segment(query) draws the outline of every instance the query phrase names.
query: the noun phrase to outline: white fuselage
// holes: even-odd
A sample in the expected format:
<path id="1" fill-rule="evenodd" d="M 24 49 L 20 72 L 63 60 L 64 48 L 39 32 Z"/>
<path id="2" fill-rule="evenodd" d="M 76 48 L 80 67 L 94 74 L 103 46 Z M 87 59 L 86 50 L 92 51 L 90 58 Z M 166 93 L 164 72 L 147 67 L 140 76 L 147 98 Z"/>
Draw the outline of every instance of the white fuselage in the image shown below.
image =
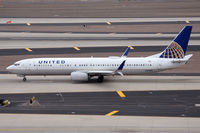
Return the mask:
<path id="1" fill-rule="evenodd" d="M 11 72 L 23 77 L 23 81 L 27 81 L 25 76 L 30 75 L 71 75 L 71 80 L 76 81 L 88 81 L 92 78 L 96 76 L 98 77 L 97 82 L 103 82 L 104 76 L 122 75 L 128 75 L 141 74 L 157 72 L 164 70 L 178 67 L 186 63 L 192 56 L 192 54 L 186 56 L 186 52 L 192 29 L 192 26 L 185 26 L 175 38 L 167 47 L 163 52 L 146 57 L 134 58 L 127 58 L 129 52 L 132 47 L 128 47 L 124 52 L 121 57 L 96 58 L 90 57 L 92 58 L 40 58 L 26 59 L 16 62 L 12 66 L 7 67 L 7 71 Z"/>
<path id="2" fill-rule="evenodd" d="M 90 70 L 97 71 L 115 71 L 124 60 L 126 60 L 124 67 L 122 71 L 123 74 L 126 75 L 142 74 L 156 72 L 164 70 L 178 67 L 186 63 L 184 62 L 176 63 L 172 63 L 173 59 L 155 58 L 145 57 L 147 58 L 122 58 L 118 57 L 100 58 L 96 58 L 90 57 L 92 58 L 40 58 L 26 59 L 19 61 L 12 65 L 8 67 L 9 71 L 18 75 L 70 75 L 72 72 L 77 71 L 92 71 Z"/>

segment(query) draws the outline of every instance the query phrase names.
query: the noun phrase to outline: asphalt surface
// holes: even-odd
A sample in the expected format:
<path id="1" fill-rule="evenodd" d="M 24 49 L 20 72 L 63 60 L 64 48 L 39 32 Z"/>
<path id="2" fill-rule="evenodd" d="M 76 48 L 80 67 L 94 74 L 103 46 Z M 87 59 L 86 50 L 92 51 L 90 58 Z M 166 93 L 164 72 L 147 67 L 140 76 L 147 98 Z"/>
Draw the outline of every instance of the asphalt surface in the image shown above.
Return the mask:
<path id="1" fill-rule="evenodd" d="M 165 116 L 188 117 L 200 117 L 200 109 L 199 105 L 200 97 L 199 98 L 200 92 L 199 90 L 186 90 L 182 91 L 129 91 L 123 92 L 126 97 L 123 98 L 119 96 L 117 92 L 92 92 L 70 93 L 46 93 L 12 94 L 1 94 L 0 96 L 1 98 L 10 100 L 11 104 L 5 107 L 0 107 L 0 113 L 22 113 L 45 114 L 74 114 L 97 115 L 104 115 L 115 110 L 120 111 L 113 115 L 146 116 Z M 30 105 L 29 100 L 34 96 L 37 98 L 34 104 Z"/>
<path id="2" fill-rule="evenodd" d="M 1 91 L 14 93 L 18 87 L 19 92 L 26 92 L 31 90 L 36 94 L 1 94 L 0 98 L 10 99 L 11 105 L 4 107 L 0 107 L 1 117 L 2 121 L 0 131 L 5 132 L 68 132 L 134 132 L 168 132 L 199 132 L 198 119 L 190 120 L 192 118 L 178 118 L 180 117 L 199 117 L 199 107 L 194 107 L 199 101 L 199 91 L 159 91 L 129 92 L 123 91 L 127 98 L 122 98 L 115 92 L 67 93 L 37 93 L 39 92 L 60 91 L 60 89 L 73 91 L 78 88 L 82 92 L 90 87 L 90 91 L 103 89 L 111 91 L 117 88 L 124 89 L 123 87 L 135 89 L 141 91 L 142 87 L 146 90 L 152 89 L 156 90 L 166 89 L 164 90 L 177 89 L 199 89 L 198 80 L 193 80 L 188 77 L 179 78 L 170 76 L 170 81 L 162 78 L 169 78 L 169 76 L 157 77 L 153 82 L 150 76 L 145 80 L 138 80 L 137 76 L 135 80 L 126 79 L 122 80 L 117 80 L 112 84 L 105 83 L 100 85 L 80 84 L 71 86 L 71 82 L 68 77 L 67 84 L 65 77 L 61 80 L 57 77 L 50 80 L 43 81 L 39 78 L 26 82 L 29 84 L 23 84 L 14 77 L 10 79 L 10 75 L 1 76 Z M 181 1 L 177 0 L 173 1 L 169 0 L 132 0 L 99 0 L 95 1 L 91 0 L 47 0 L 43 1 L 37 0 L 20 0 L 16 1 L 0 0 L 0 18 L 6 17 L 10 19 L 2 23 L 9 21 L 13 22 L 13 18 L 29 17 L 42 18 L 96 17 L 139 17 L 185 17 L 199 17 L 199 0 L 193 0 L 189 1 L 185 0 Z M 107 26 L 106 21 L 100 24 L 98 29 L 95 23 L 89 23 L 88 28 L 83 28 L 82 23 L 74 24 L 40 24 L 38 23 L 34 24 L 26 20 L 23 24 L 8 24 L 10 25 L 0 24 L 1 31 L 10 32 L 48 32 L 63 33 L 69 32 L 78 33 L 96 33 L 100 32 L 109 33 L 133 33 L 132 31 L 143 34 L 148 30 L 152 33 L 175 33 L 180 30 L 174 30 L 181 25 L 189 24 L 186 20 L 191 24 L 196 25 L 193 33 L 199 33 L 199 21 L 194 22 L 187 19 L 182 21 L 159 23 L 140 23 L 136 22 L 122 23 L 116 23 L 112 22 L 111 26 Z M 73 48 L 65 49 L 47 49 L 37 48 L 30 52 L 23 49 L 14 49 L 10 51 L 4 50 L 0 51 L 2 54 L 0 57 L 1 63 L 4 69 L 10 63 L 25 57 L 45 55 L 48 52 L 50 56 L 57 53 L 66 53 L 66 49 L 71 54 L 79 53 L 85 54 L 93 53 L 81 47 L 81 50 L 77 52 Z M 120 111 L 113 115 L 122 115 L 129 116 L 121 120 L 122 117 L 115 117 L 112 122 L 107 119 L 103 121 L 98 119 L 92 118 L 92 114 L 103 115 L 115 110 Z M 88 114 L 85 119 L 81 118 L 74 121 L 78 116 L 72 118 L 66 117 L 68 115 L 53 115 L 48 119 L 39 114 Z M 199 47 L 194 47 L 188 52 L 196 51 L 195 56 L 190 60 L 195 64 L 189 65 L 191 70 L 198 69 L 198 57 Z M 175 117 L 170 121 L 166 121 L 167 117 L 163 118 L 164 122 L 161 121 L 160 117 L 148 117 L 144 119 L 138 119 L 137 115 L 145 116 L 180 116 L 177 118 Z M 33 105 L 29 105 L 29 101 L 32 96 L 36 96 L 36 103 Z M 4 40 L 12 40 L 21 43 L 18 39 L 4 38 L 0 42 L 7 44 Z M 15 116 L 11 114 L 7 115 L 3 113 L 29 113 Z M 117 47 L 114 51 L 122 52 L 121 48 L 126 48 L 121 46 L 119 50 Z M 101 54 L 101 49 L 96 49 L 97 54 Z M 66 121 L 60 121 L 60 116 Z M 27 26 L 27 22 L 31 23 L 31 26 Z M 30 118 L 30 114 L 37 114 Z M 172 38 L 161 38 L 167 40 Z M 199 38 L 193 38 L 191 39 L 199 40 Z M 143 47 L 148 50 L 152 48 Z M 28 39 L 29 42 L 35 39 Z M 189 69 L 181 68 L 185 71 Z M 147 125 L 147 120 L 151 123 Z M 112 123 L 112 128 L 108 129 Z M 140 48 L 135 47 L 136 51 Z M 73 41 L 78 38 L 72 38 Z M 28 47 L 25 44 L 23 48 Z M 194 79 L 199 78 L 196 75 Z M 131 118 L 130 115 L 136 116 Z M 147 38 L 139 38 L 145 40 Z M 159 118 L 156 122 L 155 118 Z M 110 49 L 112 54 L 113 49 Z M 73 122 L 75 124 L 70 126 Z M 57 38 L 51 38 L 52 40 Z"/>
<path id="3" fill-rule="evenodd" d="M 94 23 L 90 22 L 84 23 L 80 23 L 76 22 L 77 23 L 31 23 L 31 26 L 75 26 L 73 25 L 78 26 L 76 25 L 81 26 L 83 26 L 85 24 L 85 26 L 96 25 L 108 25 L 107 22 L 102 22 Z M 139 25 L 154 24 L 186 24 L 186 22 L 185 21 L 181 21 L 177 20 L 178 21 L 171 21 L 173 22 L 168 21 L 156 22 L 111 22 L 112 25 Z M 27 23 L 25 23 L 26 21 L 23 23 L 10 23 L 9 26 L 27 26 Z M 190 24 L 200 24 L 200 21 L 189 21 Z M 0 23 L 0 26 L 6 26 L 9 24 L 4 23 Z"/>
<path id="4" fill-rule="evenodd" d="M 46 54 L 76 54 L 77 52 L 77 50 L 73 48 L 31 48 L 32 52 L 28 52 L 24 49 L 0 49 L 0 56 L 11 55 L 36 55 L 41 54 L 39 55 Z M 119 47 L 84 47 L 78 47 L 82 50 L 79 51 L 79 55 L 81 53 L 112 53 L 119 52 L 123 53 L 127 47 L 121 46 Z M 159 52 L 165 49 L 167 47 L 165 46 L 135 46 L 134 48 L 134 52 Z M 188 46 L 188 51 L 200 51 L 200 46 L 198 45 L 196 46 Z"/>
<path id="5" fill-rule="evenodd" d="M 114 41 L 115 40 L 120 40 L 118 41 L 123 40 L 121 41 L 126 40 L 171 40 L 175 37 L 25 37 L 19 38 L 15 37 L 17 38 L 9 37 L 1 37 L 0 40 L 1 41 L 14 40 L 18 41 L 16 40 L 20 40 L 37 41 L 49 41 L 47 40 L 54 41 L 78 41 L 76 40 L 82 41 L 86 41 L 90 40 L 94 41 L 98 40 L 96 41 L 112 40 Z M 191 37 L 192 40 L 200 40 L 200 37 Z"/>
<path id="6" fill-rule="evenodd" d="M 74 17 L 94 17 L 92 18 L 101 17 L 183 17 L 199 16 L 199 12 L 200 8 L 199 9 L 200 2 L 197 0 L 172 0 L 174 1 L 168 0 L 111 0 L 55 0 L 46 0 L 42 1 L 36 0 L 35 1 L 31 0 L 21 0 L 15 1 L 9 0 L 0 0 L 0 17 L 16 17 L 14 18 L 23 17 L 47 17 L 58 18 L 69 17 L 67 18 Z"/>
<path id="7" fill-rule="evenodd" d="M 25 31 L 20 30 L 22 31 L 15 30 L 9 31 L 5 30 L 1 30 L 1 34 L 2 32 L 6 33 L 21 32 L 36 33 L 63 33 L 78 34 L 100 34 L 98 35 L 107 34 L 158 34 L 160 33 L 158 32 L 73 32 L 57 31 L 44 31 L 40 30 L 36 31 L 27 31 L 23 30 Z M 161 33 L 159 34 L 177 34 L 180 32 L 163 32 Z M 200 32 L 192 32 L 192 34 L 200 34 Z"/>
<path id="8" fill-rule="evenodd" d="M 35 25 L 35 23 L 29 23 L 29 27 L 27 24 L 29 22 L 27 21 L 24 22 L 28 22 L 27 23 L 22 25 L 13 23 L 11 24 L 3 24 L 6 22 L 2 22 L 2 24 L 0 27 L 0 31 L 3 32 L 17 32 L 22 33 L 20 32 L 45 33 L 81 33 L 86 34 L 84 33 L 89 33 L 93 34 L 98 33 L 125 33 L 125 34 L 130 33 L 142 34 L 155 33 L 160 33 L 165 34 L 169 33 L 170 34 L 179 32 L 183 27 L 188 25 L 193 26 L 193 34 L 199 33 L 200 29 L 200 24 L 194 23 L 189 21 L 189 23 L 184 22 L 184 20 L 182 24 L 176 23 L 178 24 L 168 24 L 168 22 L 160 24 L 159 24 L 152 22 L 146 22 L 146 24 L 130 24 L 132 23 L 126 24 L 127 23 L 121 24 L 116 24 L 112 21 L 110 25 L 105 22 L 98 24 L 86 24 L 83 22 L 82 24 L 78 24 L 70 25 L 68 23 L 64 24 L 57 24 L 53 25 L 49 24 L 48 23 Z M 38 24 L 39 22 L 41 20 L 38 20 Z"/>

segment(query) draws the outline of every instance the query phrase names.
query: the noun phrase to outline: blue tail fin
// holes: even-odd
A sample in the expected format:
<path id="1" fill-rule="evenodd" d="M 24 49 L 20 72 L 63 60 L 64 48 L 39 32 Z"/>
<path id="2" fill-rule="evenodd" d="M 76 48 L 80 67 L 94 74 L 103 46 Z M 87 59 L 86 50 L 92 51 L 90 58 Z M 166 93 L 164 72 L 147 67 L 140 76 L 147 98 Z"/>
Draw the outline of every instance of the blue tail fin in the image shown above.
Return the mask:
<path id="1" fill-rule="evenodd" d="M 188 45 L 189 39 L 190 39 L 190 35 L 192 30 L 192 26 L 185 26 L 182 30 L 175 38 L 169 46 L 164 50 L 160 56 L 160 58 L 184 58 L 184 56 L 185 56 Z"/>

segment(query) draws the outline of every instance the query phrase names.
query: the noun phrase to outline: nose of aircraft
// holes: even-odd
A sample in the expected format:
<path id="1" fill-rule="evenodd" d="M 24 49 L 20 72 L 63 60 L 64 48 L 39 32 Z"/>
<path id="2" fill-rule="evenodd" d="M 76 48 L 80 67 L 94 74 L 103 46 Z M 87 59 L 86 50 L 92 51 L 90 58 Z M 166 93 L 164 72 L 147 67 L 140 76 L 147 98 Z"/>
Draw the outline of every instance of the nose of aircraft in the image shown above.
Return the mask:
<path id="1" fill-rule="evenodd" d="M 11 65 L 7 67 L 6 70 L 10 72 L 11 72 L 11 71 L 13 68 L 13 66 Z"/>

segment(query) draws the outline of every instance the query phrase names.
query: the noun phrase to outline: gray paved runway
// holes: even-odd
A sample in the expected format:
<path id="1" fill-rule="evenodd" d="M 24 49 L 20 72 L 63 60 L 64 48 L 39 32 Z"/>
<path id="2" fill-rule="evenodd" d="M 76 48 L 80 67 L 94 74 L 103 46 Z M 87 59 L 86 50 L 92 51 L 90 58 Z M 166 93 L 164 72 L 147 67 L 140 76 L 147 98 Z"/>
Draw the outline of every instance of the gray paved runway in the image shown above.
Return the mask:
<path id="1" fill-rule="evenodd" d="M 108 25 L 106 21 L 104 22 L 88 22 L 84 23 L 84 22 L 69 23 L 60 22 L 62 23 L 48 23 L 50 22 L 43 23 L 39 23 L 39 20 L 38 23 L 34 23 L 28 22 L 31 23 L 31 26 L 72 26 L 76 25 L 77 26 L 83 26 L 83 24 L 86 24 L 86 26 L 97 25 Z M 185 21 L 181 21 L 177 19 L 177 21 L 165 21 L 149 22 L 109 22 L 113 25 L 138 25 L 155 24 L 186 24 L 186 22 L 184 22 L 188 19 L 185 19 Z M 27 21 L 26 21 L 19 23 L 14 23 L 16 22 L 9 24 L 9 26 L 27 26 Z M 200 21 L 189 21 L 191 25 L 192 24 L 200 24 Z M 4 23 L 0 23 L 0 26 L 8 26 L 8 24 L 5 23 L 5 20 Z M 47 20 L 48 22 L 48 17 Z M 1 18 L 0 20 L 2 21 Z M 9 20 L 8 18 L 7 20 Z"/>
<path id="2" fill-rule="evenodd" d="M 9 40 L 7 41 L 14 40 L 25 40 L 36 41 L 41 40 L 39 41 L 45 40 L 43 41 L 52 40 L 75 40 L 172 40 L 178 34 L 171 34 L 173 33 L 168 34 L 158 33 L 154 34 L 150 34 L 147 32 L 143 34 L 139 33 L 140 34 L 119 34 L 113 33 L 107 34 L 97 33 L 99 34 L 94 34 L 88 33 L 90 34 L 79 33 L 81 34 L 75 33 L 38 33 L 20 32 L 0 32 L 0 40 Z M 197 32 L 195 34 L 191 34 L 190 40 L 200 40 L 200 34 L 196 34 Z"/>
<path id="3" fill-rule="evenodd" d="M 159 133 L 163 132 L 184 133 L 197 133 L 200 131 L 199 124 L 200 122 L 199 117 L 186 117 L 189 115 L 199 113 L 199 107 L 194 107 L 194 104 L 198 104 L 199 100 L 199 89 L 200 80 L 199 76 L 190 77 L 168 76 L 163 76 L 159 77 L 155 76 L 136 76 L 116 77 L 108 79 L 103 84 L 89 83 L 73 83 L 68 76 L 45 77 L 28 77 L 28 81 L 24 83 L 14 75 L 0 75 L 0 90 L 1 96 L 8 96 L 11 101 L 16 100 L 11 107 L 0 107 L 0 110 L 8 110 L 12 111 L 18 108 L 20 112 L 28 112 L 31 108 L 33 113 L 38 112 L 38 107 L 42 108 L 43 112 L 47 112 L 43 105 L 46 104 L 47 109 L 60 112 L 64 111 L 64 115 L 32 114 L 24 114 L 20 113 L 16 114 L 9 113 L 0 113 L 0 118 L 2 122 L 0 125 L 0 132 L 7 133 L 15 132 L 46 133 L 57 132 L 61 133 L 68 132 L 82 133 L 89 132 L 93 133 L 102 132 L 110 133 L 121 132 L 136 132 L 145 133 L 150 132 Z M 36 99 L 40 102 L 41 100 L 40 106 L 26 106 L 26 104 L 33 95 L 33 93 L 37 93 Z M 123 99 L 115 92 L 118 90 L 122 90 L 127 97 L 128 98 Z M 175 115 L 180 117 L 150 117 L 150 115 Z M 117 108 L 119 112 L 110 117 L 104 115 L 115 110 Z M 103 115 L 77 115 L 77 113 L 93 113 L 98 109 L 95 113 L 102 114 Z M 27 95 L 19 95 L 19 97 L 13 97 L 12 93 L 27 93 Z M 139 112 L 141 113 L 137 115 L 148 115 L 148 117 L 125 115 L 128 113 L 134 115 Z M 166 112 L 162 113 L 163 109 L 169 109 L 167 114 Z M 67 92 L 80 92 L 78 93 L 65 93 Z M 61 106 L 62 109 L 53 108 Z M 102 93 L 90 93 L 92 92 L 104 92 Z M 64 97 L 64 103 L 62 98 L 60 94 Z M 51 92 L 48 97 L 47 92 Z M 176 110 L 172 110 L 168 108 L 178 109 Z M 77 108 L 80 107 L 81 111 Z M 76 105 L 72 105 L 73 102 Z M 62 110 L 64 107 L 66 110 Z M 71 110 L 68 108 L 74 108 Z M 70 115 L 66 115 L 67 112 Z M 81 102 L 81 107 L 79 106 Z M 89 106 L 90 104 L 94 106 Z M 87 110 L 84 106 L 88 108 Z"/>
<path id="4" fill-rule="evenodd" d="M 140 24 L 141 23 L 145 23 L 164 22 L 171 22 L 176 23 L 183 22 L 187 23 L 185 21 L 193 22 L 195 23 L 200 21 L 200 17 L 161 17 L 129 17 L 125 18 L 121 16 L 116 18 L 112 17 L 103 17 L 87 18 L 89 17 L 83 18 L 84 17 L 76 18 L 71 18 L 67 17 L 61 18 L 46 18 L 48 17 L 43 18 L 39 17 L 40 18 L 24 17 L 17 18 L 15 17 L 12 18 L 8 17 L 0 17 L 0 23 L 3 24 L 10 20 L 11 20 L 11 24 L 25 24 L 23 23 L 37 24 L 41 23 L 56 24 L 60 23 L 63 24 L 63 23 L 68 24 L 72 24 L 89 23 L 95 23 L 99 24 L 100 23 L 104 23 L 111 22 L 111 24 L 114 23 L 136 23 Z"/>
<path id="5" fill-rule="evenodd" d="M 11 101 L 11 105 L 4 107 L 0 107 L 0 113 L 15 113 L 52 114 L 76 114 L 99 115 L 104 115 L 115 110 L 120 111 L 115 115 L 125 115 L 148 116 L 168 116 L 191 117 L 200 117 L 200 107 L 194 105 L 198 105 L 200 100 L 200 90 L 186 90 L 184 91 L 133 91 L 129 91 L 123 92 L 126 97 L 122 98 L 115 92 L 94 92 L 72 93 L 50 93 L 16 94 L 0 94 L 0 98 L 8 99 Z M 36 96 L 37 102 L 31 106 L 28 100 L 34 96 Z"/>
<path id="6" fill-rule="evenodd" d="M 11 37 L 7 36 L 9 37 L 1 37 L 0 40 L 6 41 L 10 40 L 14 40 L 16 41 L 20 40 L 37 41 L 66 41 L 89 41 L 87 40 L 96 41 L 100 41 L 109 40 L 113 41 L 117 40 L 120 41 L 127 40 L 131 41 L 138 40 L 151 40 L 149 41 L 154 40 L 170 40 L 174 39 L 174 35 L 172 38 L 171 36 L 165 37 L 133 37 L 135 36 L 129 37 L 130 36 L 124 37 L 114 37 L 116 36 L 112 37 L 20 37 L 22 38 L 15 37 Z M 198 36 L 194 36 L 196 37 L 191 37 L 192 40 L 200 40 L 200 37 Z M 124 35 L 126 35 L 125 33 Z"/>
<path id="7" fill-rule="evenodd" d="M 1 0 L 0 5 L 1 6 L 0 11 L 0 17 L 52 17 L 56 18 L 65 17 L 142 17 L 140 18 L 147 17 L 183 17 L 199 16 L 199 5 L 200 5 L 198 0 L 189 0 L 191 1 L 184 0 L 178 1 L 180 0 L 173 0 L 175 1 L 167 0 L 150 0 L 152 1 L 144 0 L 94 0 L 54 0 L 47 0 L 43 1 L 35 0 L 37 1 L 29 0 L 21 0 L 15 1 Z"/>
<path id="8" fill-rule="evenodd" d="M 28 52 L 24 49 L 0 49 L 0 56 L 13 55 L 36 55 L 41 54 L 39 55 L 46 54 L 76 54 L 77 52 L 77 50 L 72 47 L 73 48 L 32 48 L 32 52 Z M 123 53 L 127 47 L 123 46 L 119 46 L 117 47 L 78 47 L 82 50 L 79 51 L 79 55 L 81 53 L 112 53 L 119 52 Z M 134 52 L 159 52 L 165 49 L 167 47 L 165 46 L 134 46 Z M 200 51 L 200 45 L 191 45 L 188 47 L 188 51 Z"/>
<path id="9" fill-rule="evenodd" d="M 2 122 L 0 125 L 0 132 L 7 133 L 36 133 L 94 133 L 133 133 L 131 132 L 138 133 L 199 133 L 200 129 L 199 125 L 200 120 L 199 118 L 181 117 L 183 118 L 177 117 L 153 117 L 147 116 L 149 117 L 135 116 L 114 116 L 108 117 L 110 116 L 94 115 L 60 115 L 28 114 L 0 114 L 0 118 Z"/>

